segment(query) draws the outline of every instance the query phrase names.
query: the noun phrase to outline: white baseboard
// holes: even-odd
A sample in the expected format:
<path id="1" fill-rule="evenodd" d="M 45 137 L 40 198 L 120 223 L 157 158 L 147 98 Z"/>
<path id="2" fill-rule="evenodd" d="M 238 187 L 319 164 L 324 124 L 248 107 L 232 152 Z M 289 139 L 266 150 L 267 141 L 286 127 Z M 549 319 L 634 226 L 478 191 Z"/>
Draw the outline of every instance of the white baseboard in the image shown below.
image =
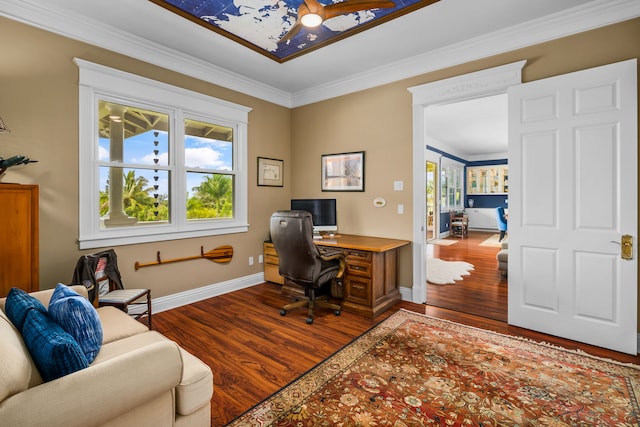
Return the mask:
<path id="1" fill-rule="evenodd" d="M 162 297 L 152 298 L 152 313 L 158 313 L 206 299 L 214 297 L 259 284 L 265 282 L 263 272 L 256 274 L 209 285 L 194 289 Z M 412 289 L 407 287 L 399 287 L 402 301 L 412 301 Z M 132 306 L 129 311 L 133 315 L 144 311 L 147 307 L 141 307 Z"/>
<path id="2" fill-rule="evenodd" d="M 217 283 L 162 297 L 152 298 L 152 313 L 158 313 L 206 299 L 214 297 L 259 284 L 264 282 L 264 274 L 261 272 L 253 275 L 238 278 L 223 282 Z M 144 307 L 131 307 L 130 313 L 135 314 L 144 311 Z"/>
<path id="3" fill-rule="evenodd" d="M 401 296 L 402 301 L 406 301 L 413 302 L 413 292 L 412 288 L 404 287 L 400 286 L 399 289 Z"/>

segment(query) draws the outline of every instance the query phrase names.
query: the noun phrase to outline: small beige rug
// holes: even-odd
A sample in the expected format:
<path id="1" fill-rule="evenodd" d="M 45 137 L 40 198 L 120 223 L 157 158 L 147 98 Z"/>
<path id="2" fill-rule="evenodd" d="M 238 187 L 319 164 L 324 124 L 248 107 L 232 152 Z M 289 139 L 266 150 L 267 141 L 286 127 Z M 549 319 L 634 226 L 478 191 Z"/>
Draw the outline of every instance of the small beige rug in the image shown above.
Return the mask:
<path id="1" fill-rule="evenodd" d="M 441 245 L 447 246 L 452 245 L 458 242 L 457 240 L 439 239 L 432 239 L 434 240 L 430 240 L 426 243 L 430 244 Z"/>
<path id="2" fill-rule="evenodd" d="M 446 261 L 436 258 L 427 258 L 426 270 L 428 282 L 434 284 L 455 284 L 456 279 L 457 281 L 463 280 L 462 276 L 467 275 L 471 275 L 469 271 L 474 270 L 474 266 L 472 264 L 462 261 Z"/>
<path id="3" fill-rule="evenodd" d="M 478 245 L 480 246 L 497 247 L 501 247 L 501 242 L 499 242 L 499 234 L 494 234 Z"/>

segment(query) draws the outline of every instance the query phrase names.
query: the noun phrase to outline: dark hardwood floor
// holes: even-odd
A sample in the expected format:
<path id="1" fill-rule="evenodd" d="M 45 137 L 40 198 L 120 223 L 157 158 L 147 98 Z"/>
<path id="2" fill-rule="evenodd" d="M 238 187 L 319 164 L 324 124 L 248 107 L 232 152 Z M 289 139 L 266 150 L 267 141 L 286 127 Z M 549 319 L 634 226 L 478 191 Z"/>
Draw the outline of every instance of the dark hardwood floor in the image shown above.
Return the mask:
<path id="1" fill-rule="evenodd" d="M 306 325 L 306 310 L 292 311 L 283 317 L 279 315 L 279 307 L 290 301 L 290 297 L 281 294 L 279 285 L 265 283 L 160 313 L 154 314 L 153 324 L 155 329 L 177 342 L 210 366 L 214 376 L 214 394 L 212 400 L 211 426 L 222 426 L 292 381 L 373 326 L 401 308 L 481 328 L 514 335 L 519 335 L 573 349 L 577 348 L 597 356 L 640 364 L 640 358 L 577 343 L 510 326 L 502 322 L 461 312 L 406 302 L 401 302 L 374 320 L 345 312 L 335 317 L 330 310 L 318 310 L 313 325 Z M 470 311 L 463 301 L 462 311 Z"/>
<path id="2" fill-rule="evenodd" d="M 447 285 L 427 284 L 427 304 L 507 322 L 507 278 L 498 270 L 496 256 L 500 249 L 499 247 L 480 246 L 480 244 L 495 233 L 470 230 L 467 238 L 446 238 L 457 243 L 448 246 L 433 244 L 427 244 L 427 256 L 449 261 L 465 261 L 474 265 L 474 269 L 469 276 L 463 276 L 463 281 L 458 281 L 453 285 Z"/>

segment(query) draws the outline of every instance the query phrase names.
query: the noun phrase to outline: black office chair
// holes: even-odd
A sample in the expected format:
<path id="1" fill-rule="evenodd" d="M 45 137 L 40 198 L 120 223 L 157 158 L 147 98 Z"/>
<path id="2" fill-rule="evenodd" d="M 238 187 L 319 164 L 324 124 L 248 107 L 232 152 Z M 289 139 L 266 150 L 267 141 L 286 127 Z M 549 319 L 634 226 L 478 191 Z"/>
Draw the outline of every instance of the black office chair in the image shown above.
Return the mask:
<path id="1" fill-rule="evenodd" d="M 307 306 L 309 310 L 306 322 L 309 324 L 313 323 L 313 312 L 315 305 L 333 309 L 336 316 L 340 315 L 341 306 L 328 302 L 324 295 L 320 297 L 316 296 L 317 291 L 332 280 L 336 280 L 340 286 L 345 267 L 344 256 L 341 251 L 333 250 L 320 251 L 313 239 L 313 226 L 311 214 L 305 211 L 277 211 L 271 216 L 270 225 L 271 238 L 279 258 L 279 273 L 286 279 L 304 288 L 304 292 L 307 299 L 288 304 L 282 307 L 280 314 L 284 316 L 291 309 Z"/>

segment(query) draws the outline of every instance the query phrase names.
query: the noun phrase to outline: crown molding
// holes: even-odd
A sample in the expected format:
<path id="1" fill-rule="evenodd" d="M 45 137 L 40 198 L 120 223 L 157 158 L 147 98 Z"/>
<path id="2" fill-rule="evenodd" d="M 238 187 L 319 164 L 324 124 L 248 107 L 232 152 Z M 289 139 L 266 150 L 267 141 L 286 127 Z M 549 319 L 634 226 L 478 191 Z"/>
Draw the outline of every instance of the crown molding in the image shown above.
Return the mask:
<path id="1" fill-rule="evenodd" d="M 87 18 L 71 14 L 62 14 L 40 5 L 34 5 L 27 0 L 0 0 L 0 15 L 47 31 L 135 58 L 173 71 L 286 107 L 290 107 L 291 97 L 289 93 L 230 71 L 216 65 L 166 47 L 154 42 Z"/>
<path id="2" fill-rule="evenodd" d="M 315 86 L 292 94 L 292 106 L 296 107 L 352 93 L 438 70 L 544 42 L 631 19 L 640 16 L 640 0 L 599 0 L 529 22 L 418 55 L 408 59 L 379 67 L 374 69 L 323 85 Z"/>
<path id="3" fill-rule="evenodd" d="M 439 49 L 431 51 L 326 84 L 311 87 L 302 91 L 291 93 L 281 90 L 153 42 L 95 21 L 71 14 L 62 14 L 40 5 L 36 6 L 27 0 L 0 0 L 0 15 L 47 31 L 119 53 L 195 78 L 279 105 L 291 108 L 309 104 L 390 83 L 456 65 L 623 21 L 640 16 L 640 0 L 598 0 L 552 15 Z"/>

